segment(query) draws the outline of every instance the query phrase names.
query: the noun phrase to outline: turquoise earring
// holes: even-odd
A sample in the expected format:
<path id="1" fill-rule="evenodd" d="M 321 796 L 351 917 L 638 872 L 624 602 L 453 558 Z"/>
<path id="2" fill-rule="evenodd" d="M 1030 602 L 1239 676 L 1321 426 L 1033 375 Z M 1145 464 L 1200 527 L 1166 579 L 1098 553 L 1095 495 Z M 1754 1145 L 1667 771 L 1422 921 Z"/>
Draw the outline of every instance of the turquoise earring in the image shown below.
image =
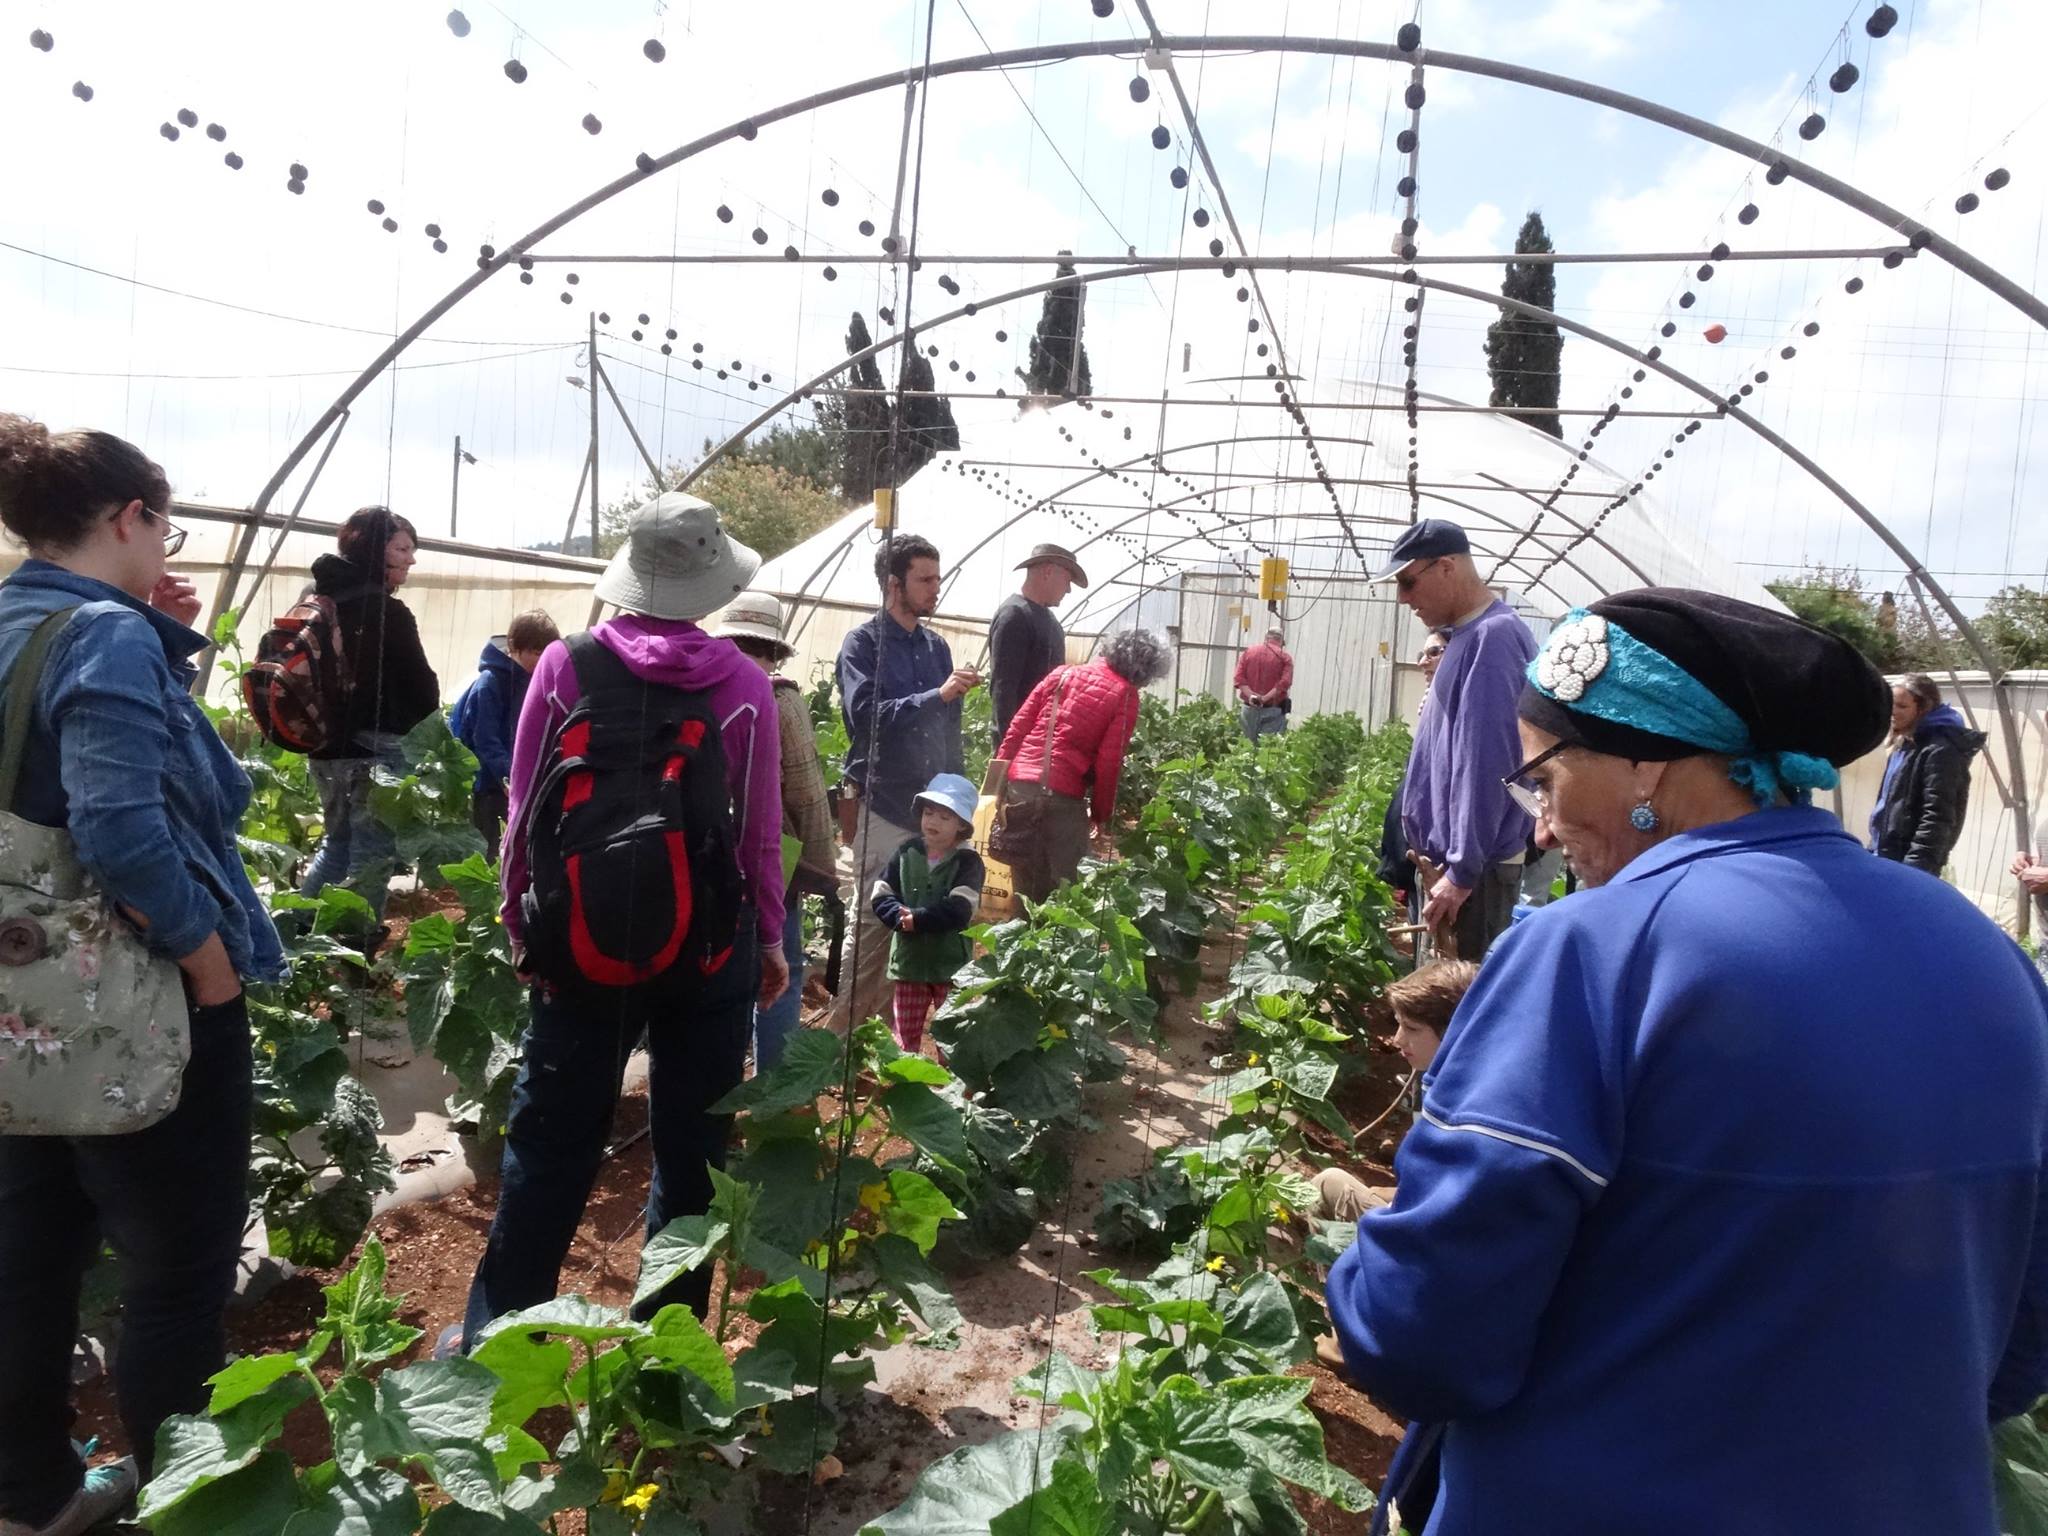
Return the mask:
<path id="1" fill-rule="evenodd" d="M 1660 818 L 1647 798 L 1634 805 L 1629 814 L 1629 820 L 1632 827 L 1640 833 L 1649 833 L 1657 830 L 1660 824 Z"/>

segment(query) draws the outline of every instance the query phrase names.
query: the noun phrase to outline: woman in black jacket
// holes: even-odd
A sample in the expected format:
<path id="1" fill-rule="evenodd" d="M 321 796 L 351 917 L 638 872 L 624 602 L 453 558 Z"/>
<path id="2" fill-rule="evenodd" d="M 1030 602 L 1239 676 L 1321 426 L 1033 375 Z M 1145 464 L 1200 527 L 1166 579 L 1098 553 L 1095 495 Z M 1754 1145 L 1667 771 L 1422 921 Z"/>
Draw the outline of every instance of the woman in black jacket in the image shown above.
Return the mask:
<path id="1" fill-rule="evenodd" d="M 1877 855 L 1941 876 L 1960 833 L 1968 802 L 1972 762 L 1987 740 L 1983 732 L 1970 729 L 1955 708 L 1944 703 L 1936 683 L 1925 674 L 1907 674 L 1893 687 L 1892 748 L 1870 823 L 1870 846 Z"/>
<path id="2" fill-rule="evenodd" d="M 350 683 L 336 745 L 312 758 L 309 767 L 321 800 L 324 836 L 300 889 L 310 897 L 332 882 L 355 881 L 381 921 L 396 855 L 395 838 L 376 818 L 369 802 L 373 768 L 380 763 L 402 774 L 406 766 L 398 747 L 403 736 L 439 706 L 439 683 L 424 653 L 414 615 L 393 594 L 404 583 L 416 559 L 416 533 L 409 521 L 385 508 L 372 506 L 352 513 L 338 533 L 338 554 L 321 556 L 313 564 L 314 592 L 334 600 Z"/>

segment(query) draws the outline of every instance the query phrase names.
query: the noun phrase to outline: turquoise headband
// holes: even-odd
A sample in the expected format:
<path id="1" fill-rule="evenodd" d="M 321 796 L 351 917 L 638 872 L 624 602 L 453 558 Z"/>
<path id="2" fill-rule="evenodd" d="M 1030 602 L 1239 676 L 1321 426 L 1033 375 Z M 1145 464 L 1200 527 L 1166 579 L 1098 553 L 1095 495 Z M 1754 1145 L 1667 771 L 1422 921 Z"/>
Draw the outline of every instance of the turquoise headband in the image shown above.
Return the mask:
<path id="1" fill-rule="evenodd" d="M 1824 759 L 1800 752 L 1759 752 L 1744 721 L 1718 696 L 1673 661 L 1602 616 L 1576 607 L 1550 635 L 1525 673 L 1533 688 L 1572 711 L 1688 744 L 1732 758 L 1731 777 L 1750 791 L 1760 805 L 1771 803 L 1781 792 L 1794 803 L 1807 804 L 1814 788 L 1833 788 L 1840 780 L 1835 768 Z"/>

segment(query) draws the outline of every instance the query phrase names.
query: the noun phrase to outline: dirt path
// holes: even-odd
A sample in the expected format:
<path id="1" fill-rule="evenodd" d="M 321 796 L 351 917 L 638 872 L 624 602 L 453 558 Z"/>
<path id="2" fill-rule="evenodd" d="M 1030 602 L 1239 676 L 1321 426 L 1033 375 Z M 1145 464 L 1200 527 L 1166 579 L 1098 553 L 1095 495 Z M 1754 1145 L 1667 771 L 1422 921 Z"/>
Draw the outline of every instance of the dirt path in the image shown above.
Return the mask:
<path id="1" fill-rule="evenodd" d="M 1014 1395 L 1013 1382 L 1056 1348 L 1090 1369 L 1112 1363 L 1120 1341 L 1090 1332 L 1088 1307 L 1108 1297 L 1084 1272 L 1107 1267 L 1142 1275 L 1152 1266 L 1103 1255 L 1091 1229 L 1104 1182 L 1141 1173 L 1158 1147 L 1208 1135 L 1220 1111 L 1208 1093 L 1220 1076 L 1209 1063 L 1230 1041 L 1202 1019 L 1202 1007 L 1220 993 L 1237 948 L 1227 912 L 1202 950 L 1202 982 L 1193 997 L 1173 996 L 1162 1011 L 1158 1052 L 1131 1047 L 1125 1079 L 1085 1089 L 1085 1108 L 1101 1125 L 1075 1141 L 1071 1189 L 1015 1258 L 948 1277 L 965 1323 L 959 1348 L 943 1352 L 908 1342 L 877 1356 L 877 1380 L 842 1430 L 840 1452 L 846 1475 L 820 1490 L 789 1486 L 770 1492 L 762 1530 L 805 1530 L 808 1536 L 849 1536 L 905 1498 L 919 1471 L 951 1450 L 1050 1418 L 1036 1399 Z M 1400 1427 L 1359 1393 L 1313 1361 L 1296 1372 L 1315 1379 L 1310 1404 L 1324 1420 L 1331 1458 L 1376 1488 L 1399 1439 Z M 1361 1043 L 1358 1072 L 1341 1097 L 1356 1125 L 1373 1119 L 1393 1100 L 1400 1060 Z M 1307 1517 L 1316 1536 L 1364 1532 L 1367 1521 L 1315 1503 Z M 1373 1182 L 1392 1182 L 1383 1162 L 1355 1154 L 1342 1160 Z M 1366 1144 L 1369 1150 L 1407 1118 L 1398 1110 Z"/>

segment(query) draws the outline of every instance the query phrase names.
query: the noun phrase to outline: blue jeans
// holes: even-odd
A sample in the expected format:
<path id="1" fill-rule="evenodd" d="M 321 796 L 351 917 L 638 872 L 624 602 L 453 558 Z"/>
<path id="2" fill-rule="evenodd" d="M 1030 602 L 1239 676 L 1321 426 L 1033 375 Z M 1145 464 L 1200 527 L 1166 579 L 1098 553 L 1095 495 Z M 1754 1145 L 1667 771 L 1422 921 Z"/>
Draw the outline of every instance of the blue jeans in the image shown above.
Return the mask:
<path id="1" fill-rule="evenodd" d="M 645 1033 L 650 1060 L 648 1092 L 653 1169 L 646 1209 L 646 1232 L 651 1236 L 677 1217 L 707 1211 L 714 1193 L 708 1168 L 723 1168 L 732 1116 L 711 1113 L 711 1106 L 742 1082 L 747 1038 L 761 971 L 751 908 L 743 908 L 733 954 L 720 972 L 680 1002 L 580 998 L 537 987 L 532 994 L 530 1024 L 523 1041 L 524 1060 L 510 1100 L 497 1211 L 467 1301 L 464 1342 L 471 1347 L 493 1318 L 551 1300 L 603 1158 L 627 1060 Z M 638 1310 L 643 1317 L 678 1301 L 704 1316 L 712 1272 L 708 1265 L 679 1278 Z"/>
<path id="2" fill-rule="evenodd" d="M 789 986 L 778 1000 L 766 1009 L 756 1008 L 754 1018 L 755 1072 L 764 1074 L 778 1064 L 799 1022 L 805 963 L 802 935 L 802 900 L 793 891 L 787 895 L 788 907 L 783 938 L 783 950 L 789 969 Z"/>
<path id="3" fill-rule="evenodd" d="M 1241 709 L 1242 724 L 1246 735 L 1253 741 L 1266 734 L 1283 733 L 1287 728 L 1287 713 L 1278 706 L 1266 706 L 1244 705 Z"/>
<path id="4" fill-rule="evenodd" d="M 251 1047 L 245 1002 L 192 1011 L 192 1052 L 178 1108 L 151 1128 L 123 1135 L 84 1138 L 0 1136 L 0 1517 L 36 1527 L 48 1522 L 81 1486 L 84 1469 L 71 1447 L 71 1369 L 83 1277 L 104 1239 L 121 1262 L 120 1337 L 112 1368 L 121 1418 L 144 1481 L 149 1478 L 157 1428 L 171 1414 L 202 1412 L 209 1394 L 205 1381 L 225 1364 L 224 1316 L 247 1223 L 251 1103 Z"/>
<path id="5" fill-rule="evenodd" d="M 322 843 L 308 866 L 299 894 L 314 897 L 328 884 L 349 882 L 366 898 L 380 922 L 388 899 L 389 879 L 398 859 L 395 836 L 377 818 L 370 802 L 373 769 L 380 764 L 402 775 L 408 770 L 396 735 L 373 733 L 361 738 L 370 755 L 359 758 L 309 761 L 308 769 L 320 798 L 324 833 Z"/>

